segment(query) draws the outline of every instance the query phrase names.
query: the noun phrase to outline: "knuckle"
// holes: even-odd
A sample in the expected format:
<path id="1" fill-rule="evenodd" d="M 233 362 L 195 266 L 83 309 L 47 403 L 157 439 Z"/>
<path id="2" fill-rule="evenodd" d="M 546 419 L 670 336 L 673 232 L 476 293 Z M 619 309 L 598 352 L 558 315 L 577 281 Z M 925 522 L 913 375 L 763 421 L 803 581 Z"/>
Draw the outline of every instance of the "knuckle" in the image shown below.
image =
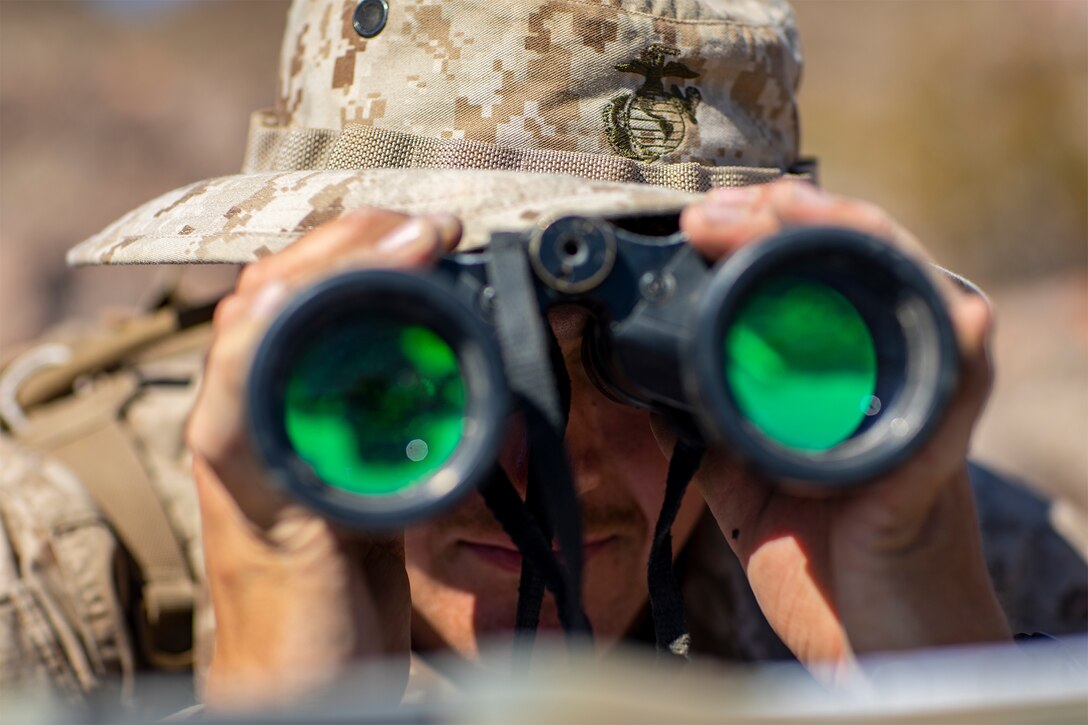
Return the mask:
<path id="1" fill-rule="evenodd" d="M 203 420 L 202 408 L 199 399 L 197 403 L 190 412 L 185 422 L 184 431 L 184 440 L 187 448 L 196 455 L 203 456 L 206 449 L 206 442 L 204 432 L 205 427 Z"/>
<path id="2" fill-rule="evenodd" d="M 200 456 L 206 460 L 213 451 L 216 436 L 209 434 L 209 422 L 206 415 L 204 401 L 198 399 L 197 403 L 190 412 L 186 420 L 184 432 L 184 439 L 187 447 L 195 456 Z"/>
<path id="3" fill-rule="evenodd" d="M 875 235 L 893 242 L 899 238 L 898 225 L 882 207 L 867 201 L 853 200 L 848 203 L 854 207 L 854 213 L 860 224 L 864 226 L 866 230 Z"/>
<path id="4" fill-rule="evenodd" d="M 266 272 L 267 266 L 261 262 L 255 262 L 245 266 L 239 275 L 236 287 L 237 291 L 246 291 L 260 287 L 263 283 L 267 274 Z"/>
<path id="5" fill-rule="evenodd" d="M 213 315 L 212 323 L 213 329 L 216 333 L 221 333 L 229 324 L 234 319 L 241 304 L 242 298 L 238 293 L 233 293 L 228 295 L 219 301 L 216 306 Z"/>
<path id="6" fill-rule="evenodd" d="M 223 336 L 217 335 L 208 350 L 205 360 L 204 377 L 207 384 L 218 380 L 229 381 L 231 373 L 237 370 L 239 361 L 232 345 L 225 344 Z"/>
<path id="7" fill-rule="evenodd" d="M 336 221 L 331 223 L 345 228 L 349 231 L 353 241 L 352 246 L 357 246 L 367 247 L 371 246 L 389 231 L 408 219 L 407 215 L 401 213 L 379 208 L 362 208 L 353 211 Z"/>
<path id="8" fill-rule="evenodd" d="M 969 381 L 967 386 L 969 395 L 981 406 L 988 399 L 995 381 L 995 369 L 992 358 L 988 350 L 984 350 L 979 355 L 977 360 L 970 366 L 968 374 Z"/>

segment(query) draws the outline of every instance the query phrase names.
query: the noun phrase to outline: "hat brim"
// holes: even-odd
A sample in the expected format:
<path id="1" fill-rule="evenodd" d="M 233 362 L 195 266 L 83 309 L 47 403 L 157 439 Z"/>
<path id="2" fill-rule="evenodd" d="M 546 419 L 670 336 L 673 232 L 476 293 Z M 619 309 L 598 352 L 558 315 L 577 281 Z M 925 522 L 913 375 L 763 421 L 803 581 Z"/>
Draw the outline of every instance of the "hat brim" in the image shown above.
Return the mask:
<path id="1" fill-rule="evenodd" d="M 344 171 L 325 170 L 235 175 L 202 181 L 167 193 L 140 206 L 68 252 L 69 265 L 188 263 L 247 263 L 282 250 L 314 228 L 353 209 L 368 207 L 386 208 L 410 214 L 446 212 L 462 218 L 465 231 L 459 250 L 483 247 L 492 231 L 526 229 L 546 219 L 566 214 L 607 215 L 676 211 L 697 198 L 700 194 L 641 184 L 595 181 L 567 175 L 483 170 L 368 169 Z"/>

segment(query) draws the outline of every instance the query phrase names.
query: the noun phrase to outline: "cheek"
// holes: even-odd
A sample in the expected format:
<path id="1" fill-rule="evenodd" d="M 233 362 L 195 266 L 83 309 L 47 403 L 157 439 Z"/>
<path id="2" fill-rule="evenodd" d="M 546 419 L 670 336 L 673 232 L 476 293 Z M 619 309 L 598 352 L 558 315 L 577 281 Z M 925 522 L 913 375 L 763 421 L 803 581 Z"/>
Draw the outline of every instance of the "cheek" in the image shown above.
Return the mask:
<path id="1" fill-rule="evenodd" d="M 656 520 L 662 502 L 668 462 L 652 432 L 649 413 L 617 404 L 603 397 L 594 388 L 590 393 L 575 398 L 567 433 L 567 448 L 581 493 L 592 498 L 625 499 L 628 505 L 635 504 L 651 527 Z"/>
<path id="2" fill-rule="evenodd" d="M 572 407 L 565 441 L 578 488 L 587 539 L 608 535 L 615 541 L 587 563 L 585 605 L 603 644 L 623 636 L 646 602 L 646 568 L 653 530 L 663 501 L 668 461 L 651 429 L 650 413 L 617 404 L 602 396 L 586 378 L 575 360 L 568 359 L 572 388 Z M 426 621 L 428 633 L 415 633 L 468 654 L 475 653 L 477 636 L 511 629 L 517 596 L 517 578 L 465 566 L 449 546 L 456 533 L 493 531 L 497 526 L 482 503 L 472 497 L 454 512 L 407 531 L 405 543 L 414 607 L 419 618 Z M 703 504 L 694 488 L 686 498 L 673 529 L 677 552 L 689 536 Z M 504 467 L 523 485 L 525 473 L 514 448 L 504 452 Z M 545 627 L 555 613 L 545 606 Z M 513 432 L 509 439 L 524 438 Z"/>
<path id="3" fill-rule="evenodd" d="M 616 446 L 610 453 L 616 475 L 612 482 L 622 481 L 625 493 L 638 507 L 646 521 L 645 556 L 648 557 L 654 529 L 658 520 L 663 502 L 670 459 L 659 444 L 650 424 L 650 414 L 625 408 L 626 415 L 625 436 L 617 436 Z M 674 554 L 678 553 L 689 537 L 706 506 L 697 488 L 690 482 L 672 528 Z"/>
<path id="4" fill-rule="evenodd" d="M 656 522 L 664 496 L 665 483 L 668 470 L 668 460 L 660 448 L 650 428 L 648 413 L 637 414 L 637 422 L 632 419 L 626 428 L 627 437 L 615 447 L 614 456 L 621 471 L 621 480 L 627 483 L 631 495 L 643 510 L 651 525 Z"/>

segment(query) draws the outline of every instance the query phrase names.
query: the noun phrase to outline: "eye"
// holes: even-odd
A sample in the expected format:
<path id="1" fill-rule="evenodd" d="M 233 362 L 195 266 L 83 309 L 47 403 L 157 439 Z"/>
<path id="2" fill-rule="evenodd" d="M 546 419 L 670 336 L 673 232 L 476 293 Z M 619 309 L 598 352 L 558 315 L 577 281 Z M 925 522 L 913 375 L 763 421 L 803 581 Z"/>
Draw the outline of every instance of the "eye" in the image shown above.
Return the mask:
<path id="1" fill-rule="evenodd" d="M 353 15 L 353 26 L 358 35 L 364 38 L 372 38 L 381 32 L 385 26 L 388 17 L 389 7 L 387 0 L 362 0 L 356 5 Z"/>

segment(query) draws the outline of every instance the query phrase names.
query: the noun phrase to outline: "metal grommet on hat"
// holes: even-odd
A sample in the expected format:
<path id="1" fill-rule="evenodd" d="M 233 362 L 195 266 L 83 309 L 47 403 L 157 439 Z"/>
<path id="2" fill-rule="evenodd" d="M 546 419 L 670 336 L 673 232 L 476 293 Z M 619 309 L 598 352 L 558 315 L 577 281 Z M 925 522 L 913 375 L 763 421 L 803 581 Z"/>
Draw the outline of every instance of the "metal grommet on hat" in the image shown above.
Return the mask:
<path id="1" fill-rule="evenodd" d="M 385 26 L 388 17 L 389 7 L 387 0 L 361 0 L 354 10 L 352 20 L 355 31 L 363 38 L 372 38 L 381 32 Z"/>

